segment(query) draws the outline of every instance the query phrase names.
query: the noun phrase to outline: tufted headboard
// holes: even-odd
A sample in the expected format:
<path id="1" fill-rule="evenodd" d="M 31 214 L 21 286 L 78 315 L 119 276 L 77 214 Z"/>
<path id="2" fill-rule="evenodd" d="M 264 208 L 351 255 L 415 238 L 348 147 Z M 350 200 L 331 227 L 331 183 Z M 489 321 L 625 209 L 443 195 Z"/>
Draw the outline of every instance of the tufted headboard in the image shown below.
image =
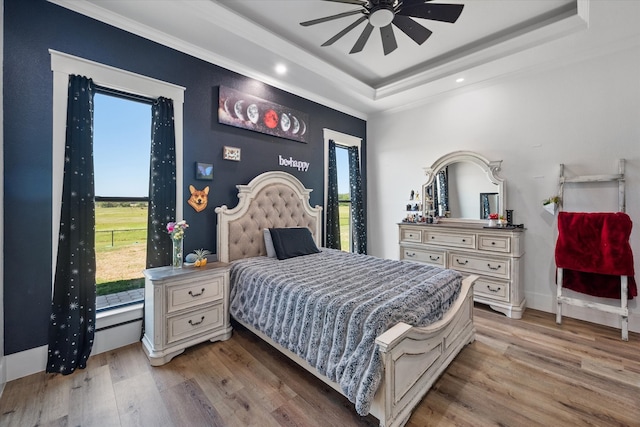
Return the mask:
<path id="1" fill-rule="evenodd" d="M 230 209 L 225 205 L 216 208 L 217 218 L 217 255 L 219 261 L 228 262 L 243 258 L 266 255 L 263 233 L 264 228 L 299 227 L 306 227 L 310 229 L 317 245 L 322 246 L 322 210 L 321 206 L 311 207 L 309 203 L 309 195 L 312 189 L 306 189 L 296 177 L 285 172 L 271 171 L 257 176 L 246 185 L 237 185 L 239 202 L 235 208 Z"/>

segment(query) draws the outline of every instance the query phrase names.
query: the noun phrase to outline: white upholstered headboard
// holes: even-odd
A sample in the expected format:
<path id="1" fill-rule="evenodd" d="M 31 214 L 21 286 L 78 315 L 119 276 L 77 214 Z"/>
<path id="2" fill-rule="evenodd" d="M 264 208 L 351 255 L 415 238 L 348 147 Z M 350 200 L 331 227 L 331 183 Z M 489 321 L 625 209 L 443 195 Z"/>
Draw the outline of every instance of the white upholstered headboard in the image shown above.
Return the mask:
<path id="1" fill-rule="evenodd" d="M 270 171 L 257 176 L 246 185 L 237 185 L 239 202 L 235 208 L 230 209 L 225 205 L 216 208 L 217 218 L 217 256 L 219 261 L 229 262 L 237 259 L 265 255 L 266 251 L 263 236 L 263 228 L 300 227 L 309 228 L 317 245 L 321 247 L 322 225 L 322 210 L 320 206 L 310 207 L 309 196 L 311 189 L 306 189 L 298 179 L 292 175 L 281 171 Z"/>

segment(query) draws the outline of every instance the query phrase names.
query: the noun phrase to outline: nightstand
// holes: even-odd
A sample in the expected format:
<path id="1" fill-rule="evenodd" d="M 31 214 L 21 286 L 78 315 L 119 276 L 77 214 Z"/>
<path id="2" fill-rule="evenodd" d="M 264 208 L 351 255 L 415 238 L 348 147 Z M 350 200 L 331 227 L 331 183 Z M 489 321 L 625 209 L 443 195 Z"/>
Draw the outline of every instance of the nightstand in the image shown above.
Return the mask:
<path id="1" fill-rule="evenodd" d="M 149 359 L 152 366 L 159 366 L 165 364 L 188 347 L 207 340 L 214 341 L 225 340 L 231 337 L 232 329 L 229 318 L 229 272 L 228 263 L 212 262 L 203 267 L 185 267 L 181 269 L 174 269 L 170 266 L 144 270 L 145 282 L 145 332 L 142 340 L 143 348 Z"/>

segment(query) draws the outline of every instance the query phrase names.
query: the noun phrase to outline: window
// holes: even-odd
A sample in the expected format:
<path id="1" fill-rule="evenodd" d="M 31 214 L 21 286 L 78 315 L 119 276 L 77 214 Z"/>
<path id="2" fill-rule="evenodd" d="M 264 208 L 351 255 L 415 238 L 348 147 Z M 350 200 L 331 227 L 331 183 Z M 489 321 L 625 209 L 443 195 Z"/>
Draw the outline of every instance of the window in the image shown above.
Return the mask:
<path id="1" fill-rule="evenodd" d="M 174 106 L 175 145 L 176 153 L 176 201 L 183 201 L 182 164 L 184 87 L 161 81 L 49 49 L 51 57 L 51 68 L 53 72 L 53 119 L 52 142 L 52 204 L 51 208 L 52 228 L 52 291 L 53 289 L 60 223 L 60 214 L 63 184 L 67 98 L 69 75 L 74 74 L 91 77 L 95 84 L 103 88 L 115 89 L 148 98 L 155 99 L 162 97 L 172 99 Z M 139 341 L 142 312 L 142 304 L 136 304 L 117 310 L 109 310 L 96 314 L 96 339 L 93 352 L 95 354 Z M 176 217 L 182 217 L 182 203 L 178 202 L 176 206 Z M 103 329 L 109 329 L 109 334 L 100 335 Z"/>
<path id="2" fill-rule="evenodd" d="M 97 89 L 94 99 L 94 145 L 93 150 L 94 166 L 96 229 L 95 241 L 96 259 L 96 303 L 98 311 L 137 302 L 143 299 L 144 278 L 142 272 L 145 268 L 146 250 L 150 154 L 151 105 L 121 96 L 112 96 Z"/>
<path id="3" fill-rule="evenodd" d="M 349 252 L 353 251 L 353 233 L 354 229 L 351 216 L 351 206 L 352 200 L 350 188 L 350 175 L 348 153 L 348 148 L 355 146 L 360 150 L 361 144 L 361 139 L 350 135 L 341 133 L 328 129 L 324 129 L 325 153 L 325 207 L 324 212 L 327 212 L 326 200 L 328 188 L 328 146 L 329 140 L 334 140 L 336 144 L 336 162 L 338 177 L 338 186 L 339 214 L 341 249 Z"/>
<path id="4" fill-rule="evenodd" d="M 351 197 L 349 177 L 349 164 L 347 147 L 337 144 L 336 145 L 336 160 L 338 181 L 339 216 L 341 248 L 344 251 L 351 251 Z"/>

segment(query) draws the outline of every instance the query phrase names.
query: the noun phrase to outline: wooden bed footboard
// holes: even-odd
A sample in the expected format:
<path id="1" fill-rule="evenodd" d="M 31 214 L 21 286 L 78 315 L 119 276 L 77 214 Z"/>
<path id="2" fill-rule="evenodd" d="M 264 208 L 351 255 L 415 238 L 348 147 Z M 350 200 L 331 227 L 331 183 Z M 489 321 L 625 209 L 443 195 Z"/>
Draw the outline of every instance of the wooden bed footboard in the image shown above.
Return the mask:
<path id="1" fill-rule="evenodd" d="M 383 358 L 385 374 L 371 408 L 371 414 L 380 420 L 380 426 L 388 427 L 403 426 L 409 418 L 414 407 L 418 404 L 441 374 L 465 345 L 475 340 L 475 329 L 473 323 L 473 284 L 478 277 L 473 275 L 464 279 L 460 296 L 442 320 L 426 327 L 413 327 L 404 323 L 399 323 L 378 337 L 376 342 Z"/>
<path id="2" fill-rule="evenodd" d="M 475 338 L 475 329 L 473 323 L 473 284 L 478 277 L 474 275 L 464 278 L 460 295 L 454 304 L 441 320 L 426 327 L 413 327 L 404 323 L 399 323 L 375 339 L 379 350 L 382 354 L 384 366 L 384 377 L 372 403 L 370 413 L 379 420 L 381 427 L 390 427 L 403 426 L 408 420 L 414 407 L 418 404 L 445 369 L 466 344 L 473 342 Z M 338 392 L 343 394 L 338 384 L 321 374 L 305 360 L 277 343 L 269 337 L 252 326 L 240 320 L 234 319 L 242 325 Z"/>

